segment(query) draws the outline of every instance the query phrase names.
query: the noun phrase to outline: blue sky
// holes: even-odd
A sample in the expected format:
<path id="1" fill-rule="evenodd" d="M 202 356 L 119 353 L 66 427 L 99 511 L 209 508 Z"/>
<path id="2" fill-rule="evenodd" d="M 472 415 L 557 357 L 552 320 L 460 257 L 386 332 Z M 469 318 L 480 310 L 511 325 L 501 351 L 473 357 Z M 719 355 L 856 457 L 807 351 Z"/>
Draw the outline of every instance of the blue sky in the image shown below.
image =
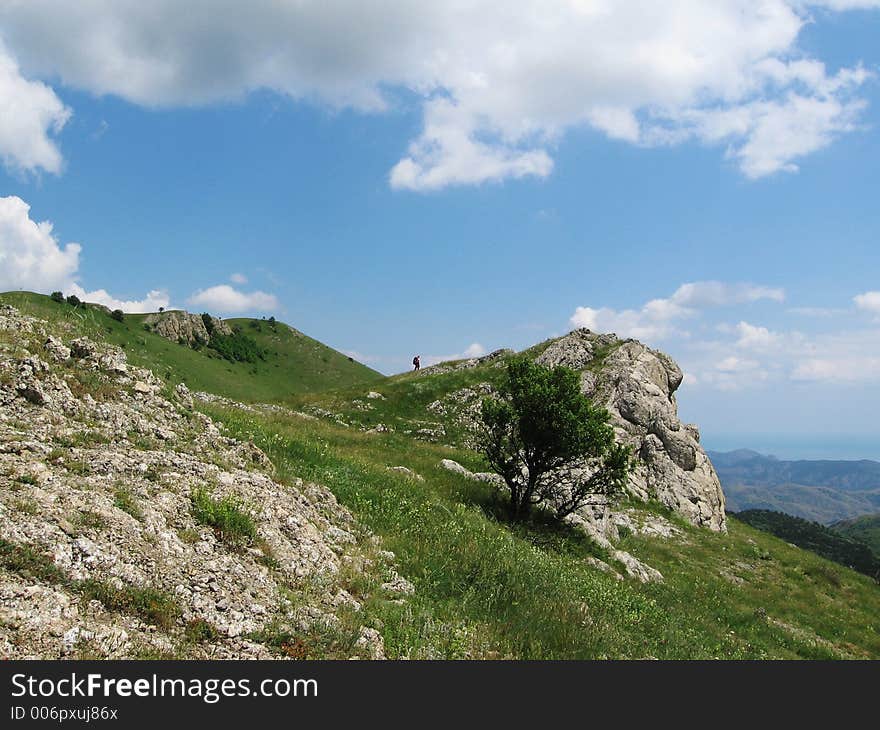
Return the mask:
<path id="1" fill-rule="evenodd" d="M 511 12 L 500 2 L 472 2 L 453 11 L 404 2 L 385 3 L 381 14 L 369 3 L 192 2 L 189 18 L 161 0 L 146 14 L 130 2 L 75 4 L 35 0 L 24 5 L 0 1 L 0 287 L 74 291 L 133 311 L 167 305 L 234 316 L 272 314 L 387 373 L 403 370 L 416 351 L 426 360 L 527 345 L 581 325 L 635 337 L 672 354 L 689 375 L 679 394 L 681 415 L 701 425 L 708 448 L 752 447 L 786 456 L 880 457 L 876 415 L 880 401 L 880 143 L 880 3 L 869 0 L 718 2 L 525 2 Z"/>

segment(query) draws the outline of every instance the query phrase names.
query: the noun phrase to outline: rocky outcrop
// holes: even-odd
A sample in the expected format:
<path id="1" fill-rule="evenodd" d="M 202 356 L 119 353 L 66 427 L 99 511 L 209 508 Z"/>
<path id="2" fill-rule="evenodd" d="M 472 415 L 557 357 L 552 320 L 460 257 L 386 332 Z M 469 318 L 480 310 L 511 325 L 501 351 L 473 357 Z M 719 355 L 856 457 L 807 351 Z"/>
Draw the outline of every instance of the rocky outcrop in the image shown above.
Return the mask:
<path id="1" fill-rule="evenodd" d="M 653 498 L 682 515 L 694 524 L 718 531 L 726 530 L 724 498 L 720 482 L 708 457 L 699 442 L 699 429 L 694 425 L 680 423 L 675 394 L 683 379 L 682 371 L 669 356 L 634 340 L 619 340 L 613 335 L 597 334 L 585 329 L 580 329 L 554 341 L 537 357 L 537 361 L 549 366 L 562 365 L 582 371 L 581 386 L 584 393 L 608 410 L 618 440 L 631 446 L 638 461 L 628 483 L 628 492 L 642 500 Z"/>
<path id="2" fill-rule="evenodd" d="M 227 438 L 211 419 L 192 409 L 192 396 L 183 384 L 169 390 L 150 371 L 129 365 L 123 352 L 62 331 L 48 331 L 48 325 L 0 307 L 0 658 L 112 657 L 265 658 L 282 654 L 299 657 L 302 646 L 285 644 L 282 636 L 337 636 L 346 657 L 383 658 L 382 635 L 357 621 L 362 599 L 347 592 L 345 575 L 359 574 L 397 601 L 413 591 L 413 586 L 394 571 L 393 558 L 322 485 L 300 482 L 276 483 L 270 461 L 256 445 Z M 195 509 L 199 497 L 233 506 L 250 521 L 253 529 L 235 538 Z"/>
<path id="3" fill-rule="evenodd" d="M 144 320 L 144 324 L 150 327 L 155 333 L 172 341 L 189 346 L 209 344 L 212 333 L 227 335 L 233 334 L 231 328 L 222 320 L 214 317 L 210 317 L 211 327 L 210 334 L 201 315 L 193 314 L 183 311 L 176 310 L 172 311 L 148 315 Z"/>

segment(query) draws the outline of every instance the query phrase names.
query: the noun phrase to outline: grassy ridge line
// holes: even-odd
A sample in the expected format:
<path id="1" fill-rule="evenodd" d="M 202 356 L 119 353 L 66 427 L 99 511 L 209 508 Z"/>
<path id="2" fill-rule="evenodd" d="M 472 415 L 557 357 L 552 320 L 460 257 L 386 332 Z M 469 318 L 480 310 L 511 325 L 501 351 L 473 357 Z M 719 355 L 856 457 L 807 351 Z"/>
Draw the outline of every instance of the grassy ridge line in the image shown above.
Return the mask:
<path id="1" fill-rule="evenodd" d="M 400 434 L 367 434 L 328 423 L 210 406 L 204 410 L 225 423 L 231 435 L 253 439 L 273 459 L 281 481 L 297 477 L 323 483 L 397 554 L 402 573 L 416 584 L 417 593 L 404 607 L 380 601 L 365 608 L 381 626 L 390 656 L 428 657 L 603 658 L 880 658 L 880 591 L 866 578 L 733 520 L 728 537 L 693 528 L 665 512 L 685 532 L 683 541 L 627 537 L 621 546 L 664 573 L 665 584 L 644 586 L 629 580 L 620 582 L 590 566 L 585 559 L 596 553 L 592 543 L 569 531 L 538 523 L 514 527 L 494 519 L 492 494 L 485 484 L 465 480 L 438 467 L 443 457 L 474 463 L 476 454 L 415 441 Z M 426 478 L 423 482 L 387 470 L 404 464 Z"/>
<path id="2" fill-rule="evenodd" d="M 185 382 L 193 390 L 203 390 L 247 402 L 289 402 L 300 394 L 383 381 L 384 376 L 280 322 L 273 330 L 265 320 L 229 319 L 230 324 L 237 324 L 267 352 L 266 359 L 253 363 L 230 362 L 209 349 L 195 350 L 170 341 L 143 328 L 145 315 L 126 315 L 121 323 L 97 307 L 74 308 L 64 303 L 55 303 L 47 296 L 25 292 L 0 293 L 0 303 L 10 304 L 26 314 L 48 320 L 66 322 L 78 332 L 123 347 L 132 364 L 149 368 L 169 382 Z"/>

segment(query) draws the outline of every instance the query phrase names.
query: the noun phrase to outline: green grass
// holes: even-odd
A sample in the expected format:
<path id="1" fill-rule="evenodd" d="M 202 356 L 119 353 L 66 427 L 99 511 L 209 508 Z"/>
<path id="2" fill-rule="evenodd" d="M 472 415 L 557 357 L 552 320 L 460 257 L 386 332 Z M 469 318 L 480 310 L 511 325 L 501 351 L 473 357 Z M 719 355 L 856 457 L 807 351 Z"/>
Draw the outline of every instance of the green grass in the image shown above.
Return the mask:
<path id="1" fill-rule="evenodd" d="M 664 584 L 643 585 L 631 580 L 620 582 L 588 565 L 585 559 L 597 553 L 590 541 L 540 520 L 516 528 L 500 520 L 490 487 L 442 470 L 437 464 L 444 456 L 479 467 L 479 457 L 468 452 L 415 441 L 400 434 L 365 434 L 329 423 L 210 407 L 206 411 L 225 422 L 232 435 L 252 439 L 269 454 L 282 480 L 301 478 L 323 483 L 397 554 L 401 572 L 416 584 L 416 594 L 401 605 L 379 599 L 367 600 L 363 617 L 379 621 L 389 655 L 414 657 L 619 658 L 799 658 L 880 657 L 880 591 L 870 579 L 732 520 L 729 536 L 690 527 L 669 513 L 685 537 L 670 541 L 627 536 L 622 546 L 665 574 Z M 386 470 L 402 463 L 426 477 L 423 483 Z"/>
<path id="2" fill-rule="evenodd" d="M 201 489 L 193 492 L 191 499 L 191 510 L 193 517 L 197 522 L 212 527 L 217 535 L 225 542 L 231 545 L 239 545 L 253 542 L 257 536 L 257 531 L 254 522 L 245 505 L 239 500 L 230 496 L 219 499 L 214 498 L 205 490 Z"/>
<path id="3" fill-rule="evenodd" d="M 74 307 L 53 301 L 47 296 L 26 292 L 0 293 L 0 302 L 14 306 L 25 314 L 68 325 L 73 331 L 123 347 L 131 363 L 151 369 L 171 383 L 185 382 L 191 390 L 203 390 L 247 402 L 290 402 L 296 395 L 383 381 L 384 376 L 282 323 L 276 323 L 274 329 L 267 321 L 242 319 L 226 320 L 232 326 L 239 325 L 245 335 L 253 339 L 266 354 L 265 359 L 254 362 L 231 362 L 209 348 L 197 350 L 175 343 L 144 329 L 145 315 L 126 315 L 121 323 L 97 307 Z M 99 384 L 81 384 L 82 390 L 97 389 Z"/>

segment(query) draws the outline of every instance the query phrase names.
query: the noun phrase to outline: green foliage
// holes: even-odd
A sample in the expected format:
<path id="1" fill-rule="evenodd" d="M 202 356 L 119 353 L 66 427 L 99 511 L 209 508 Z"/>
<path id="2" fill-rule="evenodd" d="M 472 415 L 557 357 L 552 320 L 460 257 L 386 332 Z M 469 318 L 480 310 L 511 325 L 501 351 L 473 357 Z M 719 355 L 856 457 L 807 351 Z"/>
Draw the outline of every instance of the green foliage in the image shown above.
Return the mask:
<path id="1" fill-rule="evenodd" d="M 135 497 L 127 488 L 119 487 L 114 492 L 114 506 L 130 515 L 139 521 L 142 521 L 144 517 L 143 513 Z"/>
<path id="2" fill-rule="evenodd" d="M 844 536 L 823 525 L 779 512 L 763 510 L 748 510 L 736 514 L 737 518 L 756 528 L 772 534 L 803 549 L 810 550 L 832 561 L 851 568 L 880 581 L 880 559 L 865 543 Z"/>
<path id="3" fill-rule="evenodd" d="M 210 337 L 213 333 L 215 328 L 212 316 L 206 312 L 201 314 L 201 318 L 208 334 Z"/>
<path id="4" fill-rule="evenodd" d="M 507 376 L 500 388 L 501 399 L 487 398 L 482 403 L 482 429 L 479 435 L 479 446 L 492 467 L 504 480 L 508 488 L 512 515 L 519 519 L 527 516 L 532 506 L 546 504 L 552 507 L 559 519 L 580 508 L 592 494 L 612 495 L 622 490 L 630 465 L 629 449 L 615 443 L 607 411 L 593 405 L 580 391 L 578 373 L 565 367 L 547 368 L 525 357 L 516 357 L 507 362 Z"/>
<path id="5" fill-rule="evenodd" d="M 880 555 L 880 514 L 867 514 L 853 519 L 840 522 L 831 525 L 832 529 L 849 538 L 861 541 L 869 546 L 875 554 Z"/>
<path id="6" fill-rule="evenodd" d="M 152 624 L 166 629 L 171 627 L 182 612 L 174 599 L 166 593 L 155 588 L 126 586 L 119 588 L 103 581 L 92 579 L 87 579 L 78 583 L 77 588 L 85 601 L 98 600 L 109 610 L 134 615 Z"/>
<path id="7" fill-rule="evenodd" d="M 212 334 L 209 347 L 231 362 L 253 363 L 266 358 L 266 354 L 259 346 L 255 340 L 237 329 L 230 336 L 217 333 Z"/>
<path id="8" fill-rule="evenodd" d="M 190 641 L 194 643 L 210 642 L 215 641 L 220 638 L 220 632 L 209 622 L 204 619 L 197 618 L 187 622 L 184 633 L 185 637 Z"/>
<path id="9" fill-rule="evenodd" d="M 74 307 L 80 307 L 82 304 L 81 300 L 75 295 L 70 295 L 66 297 L 66 302 L 70 305 Z"/>
<path id="10" fill-rule="evenodd" d="M 234 546 L 251 543 L 257 538 L 257 532 L 256 527 L 252 518 L 241 501 L 231 496 L 225 497 L 219 500 L 212 497 L 206 490 L 201 489 L 193 492 L 191 499 L 191 511 L 194 518 L 197 522 L 210 526 L 223 541 Z"/>
<path id="11" fill-rule="evenodd" d="M 124 313 L 121 309 L 116 309 L 111 312 L 111 318 L 119 322 L 124 322 Z"/>
<path id="12" fill-rule="evenodd" d="M 57 303 L 64 303 L 65 299 L 63 293 L 60 291 L 54 291 L 50 296 L 51 300 Z"/>
<path id="13" fill-rule="evenodd" d="M 0 538 L 0 565 L 7 570 L 26 577 L 32 577 L 48 583 L 59 584 L 65 581 L 64 573 L 55 566 L 51 556 L 40 552 L 30 546 L 18 544 Z"/>

